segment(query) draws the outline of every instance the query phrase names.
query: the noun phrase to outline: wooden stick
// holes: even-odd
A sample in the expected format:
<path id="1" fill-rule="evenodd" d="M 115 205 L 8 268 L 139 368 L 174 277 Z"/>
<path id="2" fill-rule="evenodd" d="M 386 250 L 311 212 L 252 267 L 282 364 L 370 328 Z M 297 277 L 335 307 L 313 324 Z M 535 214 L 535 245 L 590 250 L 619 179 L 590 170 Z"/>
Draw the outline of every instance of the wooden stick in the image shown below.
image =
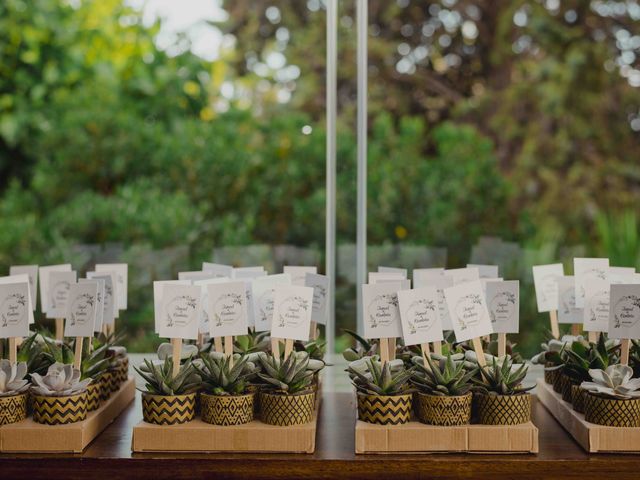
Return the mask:
<path id="1" fill-rule="evenodd" d="M 182 339 L 178 338 L 172 338 L 171 341 L 173 349 L 172 353 L 173 367 L 172 375 L 173 377 L 177 376 L 180 370 L 181 361 Z"/>
<path id="2" fill-rule="evenodd" d="M 498 333 L 498 357 L 504 357 L 506 354 L 506 333 Z"/>
<path id="3" fill-rule="evenodd" d="M 571 334 L 575 336 L 577 336 L 581 334 L 582 332 L 582 325 L 578 323 L 573 323 L 575 324 L 571 324 Z"/>
<path id="4" fill-rule="evenodd" d="M 313 341 L 317 339 L 318 337 L 317 323 L 313 321 L 311 321 L 310 324 L 310 340 Z"/>
<path id="5" fill-rule="evenodd" d="M 224 352 L 223 345 L 223 341 L 222 337 L 214 337 L 214 343 L 215 351 L 218 352 L 222 353 Z"/>
<path id="6" fill-rule="evenodd" d="M 621 352 L 620 363 L 623 365 L 628 365 L 629 361 L 630 343 L 630 339 L 622 339 L 621 342 Z"/>
<path id="7" fill-rule="evenodd" d="M 592 331 L 594 332 L 590 331 L 588 333 L 588 341 L 590 342 L 597 343 L 598 336 L 598 332 Z"/>
<path id="8" fill-rule="evenodd" d="M 286 339 L 285 342 L 285 346 L 284 357 L 285 361 L 291 354 L 293 350 L 293 343 L 294 345 L 293 339 Z"/>
<path id="9" fill-rule="evenodd" d="M 16 364 L 17 362 L 17 341 L 16 343 L 17 338 L 15 337 L 10 337 L 9 340 L 9 358 L 10 364 Z"/>
<path id="10" fill-rule="evenodd" d="M 386 338 L 380 338 L 379 344 L 380 346 L 380 355 L 382 366 L 383 364 L 389 361 L 389 352 L 388 350 L 389 346 L 388 339 Z"/>
<path id="11" fill-rule="evenodd" d="M 82 357 L 83 343 L 83 337 L 76 337 L 75 345 L 74 360 L 74 368 L 78 370 L 82 369 L 81 368 Z"/>
<path id="12" fill-rule="evenodd" d="M 64 319 L 62 318 L 56 318 L 55 321 L 55 332 L 56 340 L 59 341 L 63 341 L 64 335 Z"/>
<path id="13" fill-rule="evenodd" d="M 472 341 L 473 347 L 477 357 L 479 366 L 481 367 L 485 367 L 486 365 L 486 360 L 484 356 L 484 352 L 482 347 L 482 343 L 480 337 L 476 337 L 472 339 Z"/>
<path id="14" fill-rule="evenodd" d="M 279 361 L 280 355 L 280 346 L 279 339 L 277 338 L 272 337 L 271 340 L 272 355 Z"/>
<path id="15" fill-rule="evenodd" d="M 198 347 L 199 350 L 202 347 L 204 339 L 204 334 L 200 333 L 198 333 L 198 335 L 197 339 L 196 344 Z"/>
<path id="16" fill-rule="evenodd" d="M 224 339 L 224 353 L 225 357 L 229 358 L 229 365 L 232 369 L 233 365 L 233 336 L 225 336 Z"/>
<path id="17" fill-rule="evenodd" d="M 440 341 L 436 341 L 434 342 L 433 343 L 433 347 L 434 353 L 439 354 L 437 355 L 442 355 L 442 342 Z"/>
<path id="18" fill-rule="evenodd" d="M 422 344 L 421 345 L 421 351 L 424 365 L 426 369 L 430 369 L 429 362 L 428 364 L 427 358 L 430 354 L 429 349 L 429 345 L 428 343 L 424 343 Z"/>
<path id="19" fill-rule="evenodd" d="M 557 310 L 551 310 L 549 311 L 550 323 L 551 331 L 553 338 L 558 339 L 560 338 L 559 326 L 557 316 Z"/>
<path id="20" fill-rule="evenodd" d="M 389 345 L 389 359 L 391 360 L 395 360 L 396 358 L 396 338 L 394 337 L 395 338 L 390 338 L 388 339 Z"/>

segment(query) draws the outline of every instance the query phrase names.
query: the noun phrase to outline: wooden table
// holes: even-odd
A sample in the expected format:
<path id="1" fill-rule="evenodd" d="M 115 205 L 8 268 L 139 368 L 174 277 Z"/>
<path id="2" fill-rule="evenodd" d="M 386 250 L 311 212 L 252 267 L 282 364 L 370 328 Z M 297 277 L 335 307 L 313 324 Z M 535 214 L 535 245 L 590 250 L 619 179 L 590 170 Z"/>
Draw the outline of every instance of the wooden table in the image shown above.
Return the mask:
<path id="1" fill-rule="evenodd" d="M 335 478 L 343 475 L 352 478 L 415 478 L 489 478 L 493 479 L 592 478 L 599 474 L 610 478 L 638 478 L 640 470 L 640 457 L 631 455 L 587 455 L 567 434 L 537 401 L 534 411 L 534 421 L 540 430 L 540 453 L 527 455 L 516 454 L 506 455 L 443 454 L 423 455 L 354 455 L 354 432 L 355 408 L 351 394 L 325 392 L 320 413 L 316 453 L 311 455 L 268 454 L 131 454 L 131 427 L 141 420 L 140 394 L 124 413 L 94 441 L 82 455 L 44 455 L 40 454 L 0 455 L 0 478 L 5 479 L 15 478 L 36 479 L 80 479 L 84 480 L 134 478 L 138 480 L 222 478 Z"/>

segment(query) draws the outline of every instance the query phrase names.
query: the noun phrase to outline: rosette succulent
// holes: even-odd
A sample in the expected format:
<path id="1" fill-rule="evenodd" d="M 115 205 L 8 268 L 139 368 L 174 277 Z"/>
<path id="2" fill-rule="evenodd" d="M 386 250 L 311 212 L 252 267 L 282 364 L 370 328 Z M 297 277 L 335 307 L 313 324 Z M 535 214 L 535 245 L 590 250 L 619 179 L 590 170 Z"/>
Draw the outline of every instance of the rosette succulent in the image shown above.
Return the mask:
<path id="1" fill-rule="evenodd" d="M 26 362 L 21 362 L 12 364 L 9 360 L 3 359 L 0 362 L 0 397 L 14 396 L 24 392 L 29 388 L 29 382 L 25 377 L 27 374 L 27 366 Z"/>
<path id="2" fill-rule="evenodd" d="M 617 354 L 619 346 L 610 340 L 605 342 L 604 335 L 600 335 L 598 339 L 597 343 L 589 343 L 585 341 L 575 341 L 564 350 L 565 362 L 562 372 L 569 376 L 573 384 L 579 384 L 585 381 L 591 381 L 590 370 L 604 370 L 609 366 L 614 364 L 618 361 Z"/>
<path id="3" fill-rule="evenodd" d="M 233 366 L 231 366 L 231 359 L 220 353 L 213 352 L 210 354 L 206 354 L 201 357 L 201 361 L 195 367 L 202 380 L 202 386 L 206 392 L 216 395 L 241 395 L 246 393 L 250 381 L 255 375 L 258 369 L 253 362 L 249 361 L 249 356 L 245 355 L 234 355 L 233 362 Z"/>
<path id="4" fill-rule="evenodd" d="M 429 395 L 444 396 L 459 396 L 467 394 L 471 389 L 472 385 L 471 380 L 477 373 L 477 368 L 468 370 L 462 360 L 462 355 L 449 355 L 438 361 L 427 356 L 427 366 L 424 365 L 421 357 L 413 357 L 415 368 L 411 377 L 411 383 L 420 391 Z M 458 356 L 457 360 L 453 359 Z"/>
<path id="5" fill-rule="evenodd" d="M 385 362 L 383 365 L 378 361 L 372 358 L 364 359 L 365 368 L 363 370 L 358 362 L 353 362 L 348 366 L 347 370 L 354 386 L 358 392 L 367 395 L 393 396 L 409 393 L 413 391 L 409 381 L 415 368 L 406 369 L 402 360 L 397 360 L 396 366 L 391 362 Z"/>
<path id="6" fill-rule="evenodd" d="M 181 366 L 177 374 L 173 376 L 173 361 L 170 357 L 159 363 L 150 361 L 145 359 L 143 365 L 139 368 L 133 367 L 136 371 L 145 381 L 146 393 L 157 395 L 171 396 L 188 394 L 197 390 L 201 384 L 201 379 L 194 367 L 191 359 L 187 359 Z"/>
<path id="7" fill-rule="evenodd" d="M 626 400 L 627 399 L 640 398 L 640 378 L 632 378 L 633 374 L 633 369 L 625 365 L 613 365 L 606 368 L 606 370 L 594 369 L 588 370 L 592 380 L 581 383 L 581 388 L 598 395 L 610 398 Z"/>
<path id="8" fill-rule="evenodd" d="M 73 365 L 65 364 L 56 362 L 49 367 L 46 375 L 43 376 L 37 373 L 32 373 L 31 376 L 32 383 L 31 392 L 36 395 L 43 396 L 54 396 L 58 397 L 65 396 L 73 396 L 84 392 L 92 381 L 91 377 L 80 381 L 81 372 L 73 367 Z"/>
<path id="9" fill-rule="evenodd" d="M 480 378 L 473 378 L 472 381 L 475 385 L 474 389 L 484 394 L 497 395 L 516 395 L 524 393 L 534 388 L 536 386 L 523 387 L 522 383 L 527 373 L 528 368 L 528 364 L 514 364 L 510 356 L 506 355 L 500 365 L 494 358 L 492 364 L 480 369 Z"/>
<path id="10" fill-rule="evenodd" d="M 256 374 L 261 381 L 261 388 L 277 393 L 291 394 L 303 392 L 311 389 L 314 375 L 321 370 L 325 365 L 323 361 L 311 359 L 306 352 L 293 352 L 286 360 L 282 361 L 278 358 L 264 353 L 260 353 L 258 358 L 263 371 Z"/>

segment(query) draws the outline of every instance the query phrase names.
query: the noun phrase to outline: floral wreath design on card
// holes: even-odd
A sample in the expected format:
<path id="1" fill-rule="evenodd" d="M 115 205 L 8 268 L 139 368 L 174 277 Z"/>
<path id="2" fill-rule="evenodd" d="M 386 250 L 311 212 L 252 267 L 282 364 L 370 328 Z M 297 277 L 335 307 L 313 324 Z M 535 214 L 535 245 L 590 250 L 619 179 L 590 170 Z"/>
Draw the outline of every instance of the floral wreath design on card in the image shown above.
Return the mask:
<path id="1" fill-rule="evenodd" d="M 367 310 L 370 321 L 370 328 L 376 328 L 379 326 L 387 326 L 391 324 L 392 315 L 388 314 L 385 315 L 382 320 L 378 318 L 379 316 L 377 312 L 389 310 L 393 307 L 399 307 L 397 294 L 390 294 L 377 295 L 370 303 Z"/>
<path id="2" fill-rule="evenodd" d="M 415 318 L 420 315 L 421 322 L 408 320 L 407 322 L 409 327 L 410 334 L 415 335 L 418 330 L 423 331 L 428 331 L 434 324 L 434 319 L 433 315 L 428 315 L 428 312 L 436 312 L 436 306 L 433 300 L 426 299 L 422 298 L 415 301 L 410 304 L 406 311 L 406 318 Z M 419 322 L 419 326 L 415 324 Z"/>
<path id="3" fill-rule="evenodd" d="M 192 312 L 189 312 L 189 310 L 195 311 L 197 304 L 196 298 L 189 295 L 181 295 L 172 299 L 167 305 L 168 309 L 172 313 L 167 313 L 167 322 L 166 326 L 171 328 L 175 326 L 179 327 L 183 327 L 191 323 L 193 319 Z"/>
<path id="4" fill-rule="evenodd" d="M 86 293 L 80 295 L 76 298 L 71 306 L 70 310 L 71 314 L 70 323 L 71 326 L 75 326 L 76 324 L 83 325 L 86 321 L 88 315 L 87 311 L 89 306 L 92 311 L 95 301 L 95 299 L 93 295 Z"/>
<path id="5" fill-rule="evenodd" d="M 280 305 L 278 311 L 278 327 L 282 328 L 286 325 L 296 328 L 301 320 L 300 310 L 307 312 L 309 308 L 309 301 L 300 296 L 295 295 L 285 299 Z"/>
<path id="6" fill-rule="evenodd" d="M 548 294 L 551 289 L 555 289 L 555 285 L 554 283 L 557 275 L 553 274 L 548 274 L 543 277 L 540 281 L 541 287 L 541 296 L 543 301 L 546 302 L 548 301 Z"/>
<path id="7" fill-rule="evenodd" d="M 460 298 L 457 303 L 455 310 L 457 314 L 456 318 L 461 330 L 465 330 L 478 324 L 482 313 L 480 309 L 482 305 L 482 297 L 478 294 L 472 293 Z"/>
<path id="8" fill-rule="evenodd" d="M 19 293 L 15 293 L 7 296 L 1 306 L 0 309 L 3 312 L 1 317 L 2 327 L 6 327 L 20 323 L 26 312 L 26 308 L 27 300 L 25 295 Z M 7 314 L 5 313 L 8 309 L 11 312 L 16 312 L 9 315 L 13 318 L 7 318 Z"/>
<path id="9" fill-rule="evenodd" d="M 620 298 L 613 308 L 614 314 L 614 328 L 631 328 L 637 323 L 640 315 L 640 297 L 636 295 L 627 295 Z M 639 312 L 632 313 L 635 308 Z M 633 318 L 633 321 L 626 319 L 630 317 Z"/>
<path id="10" fill-rule="evenodd" d="M 268 324 L 270 322 L 270 318 L 273 312 L 274 304 L 274 300 L 273 296 L 274 292 L 274 288 L 265 292 L 261 296 L 258 301 L 260 318 L 262 323 Z"/>
<path id="11" fill-rule="evenodd" d="M 215 326 L 220 327 L 224 324 L 232 324 L 237 320 L 239 312 L 236 309 L 242 307 L 242 294 L 233 293 L 222 294 L 217 300 L 214 305 L 213 315 L 215 320 Z M 229 312 L 225 317 L 223 321 L 223 314 L 219 313 L 220 311 Z M 221 308 L 217 306 L 221 304 Z"/>
<path id="12" fill-rule="evenodd" d="M 516 296 L 513 292 L 503 291 L 504 292 L 499 292 L 491 299 L 489 311 L 491 323 L 496 323 L 500 317 L 500 321 L 506 321 L 511 318 L 514 312 L 516 301 Z M 501 316 L 496 316 L 496 308 L 500 308 L 500 304 L 499 301 L 503 298 L 506 305 L 504 306 L 509 310 Z M 497 301 L 499 305 L 494 305 Z"/>
<path id="13" fill-rule="evenodd" d="M 608 304 L 609 300 L 609 290 L 605 290 L 597 293 L 591 297 L 588 304 L 589 314 L 589 320 L 594 323 L 598 321 L 598 307 L 602 305 Z M 608 316 L 608 307 L 606 310 Z"/>
<path id="14" fill-rule="evenodd" d="M 313 295 L 314 304 L 317 304 L 317 308 L 321 308 L 324 304 L 326 299 L 327 291 L 326 287 L 320 285 L 316 285 L 314 288 L 314 297 Z M 317 297 L 317 302 L 316 300 Z"/>
<path id="15" fill-rule="evenodd" d="M 565 290 L 560 296 L 560 300 L 559 301 L 562 308 L 562 313 L 568 316 L 575 307 L 575 289 L 571 287 Z"/>
<path id="16" fill-rule="evenodd" d="M 70 281 L 60 281 L 53 286 L 51 290 L 51 304 L 54 309 L 57 305 L 57 297 L 58 293 L 68 292 L 70 288 Z"/>

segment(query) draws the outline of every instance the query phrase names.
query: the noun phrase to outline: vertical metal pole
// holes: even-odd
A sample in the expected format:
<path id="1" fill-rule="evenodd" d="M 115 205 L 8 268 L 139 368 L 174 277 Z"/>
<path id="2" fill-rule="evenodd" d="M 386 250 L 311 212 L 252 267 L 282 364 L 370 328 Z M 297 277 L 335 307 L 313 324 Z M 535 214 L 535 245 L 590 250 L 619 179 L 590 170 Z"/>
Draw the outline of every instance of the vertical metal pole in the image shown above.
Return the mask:
<path id="1" fill-rule="evenodd" d="M 361 286 L 366 283 L 367 267 L 367 135 L 367 81 L 368 67 L 367 48 L 368 26 L 368 0 L 357 0 L 357 236 L 356 243 L 357 292 L 358 332 L 363 333 L 362 290 Z"/>
<path id="2" fill-rule="evenodd" d="M 327 352 L 333 355 L 335 347 L 335 295 L 336 261 L 336 128 L 337 104 L 337 0 L 327 0 L 326 76 L 326 231 L 325 272 L 329 279 L 329 287 L 328 306 L 329 314 L 326 327 Z"/>

